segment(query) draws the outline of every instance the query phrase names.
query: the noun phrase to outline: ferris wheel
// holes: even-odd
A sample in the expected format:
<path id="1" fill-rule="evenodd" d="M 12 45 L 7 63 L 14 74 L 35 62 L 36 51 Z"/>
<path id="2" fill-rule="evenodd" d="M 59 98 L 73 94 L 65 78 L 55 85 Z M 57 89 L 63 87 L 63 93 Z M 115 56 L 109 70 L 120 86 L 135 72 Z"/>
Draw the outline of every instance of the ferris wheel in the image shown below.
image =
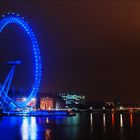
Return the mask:
<path id="1" fill-rule="evenodd" d="M 11 61 L 6 63 L 9 65 L 11 65 L 11 69 L 8 74 L 4 82 L 2 83 L 0 83 L 0 104 L 5 108 L 7 108 L 11 110 L 15 110 L 18 108 L 26 108 L 28 105 L 37 94 L 38 93 L 41 79 L 41 75 L 42 71 L 41 61 L 40 52 L 37 40 L 36 39 L 35 35 L 29 25 L 28 22 L 25 21 L 23 17 L 22 17 L 18 14 L 13 13 L 9 13 L 5 15 L 2 15 L 2 17 L 0 21 L 0 32 L 2 32 L 4 28 L 6 28 L 9 24 L 13 23 L 19 25 L 27 34 L 30 40 L 32 45 L 33 54 L 34 60 L 33 58 L 34 64 L 33 70 L 34 74 L 34 75 L 32 87 L 30 87 L 29 94 L 30 95 L 26 98 L 27 99 L 21 102 L 18 102 L 11 98 L 8 94 L 12 81 L 12 80 L 14 76 L 16 66 L 21 64 L 21 62 L 19 61 Z"/>

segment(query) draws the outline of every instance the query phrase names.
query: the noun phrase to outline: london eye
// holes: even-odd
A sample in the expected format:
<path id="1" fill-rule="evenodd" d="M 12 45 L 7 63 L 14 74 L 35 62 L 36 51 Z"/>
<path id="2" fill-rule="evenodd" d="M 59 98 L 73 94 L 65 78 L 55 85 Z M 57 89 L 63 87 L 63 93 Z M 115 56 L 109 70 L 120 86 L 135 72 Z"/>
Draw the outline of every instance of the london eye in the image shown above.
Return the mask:
<path id="1" fill-rule="evenodd" d="M 6 63 L 11 66 L 11 68 L 8 74 L 3 83 L 0 83 L 0 103 L 4 109 L 5 108 L 11 110 L 15 110 L 19 108 L 26 108 L 31 101 L 37 94 L 39 90 L 41 78 L 42 68 L 41 63 L 41 59 L 39 47 L 38 43 L 36 39 L 36 37 L 28 23 L 18 14 L 12 13 L 8 13 L 10 14 L 2 15 L 0 22 L 0 32 L 1 32 L 9 25 L 14 23 L 21 27 L 26 33 L 28 37 L 31 42 L 32 47 L 34 64 L 33 68 L 32 68 L 34 73 L 32 86 L 30 88 L 28 92 L 29 92 L 29 96 L 24 101 L 20 102 L 18 102 L 10 97 L 8 94 L 12 81 L 12 80 L 14 76 L 16 66 L 21 64 L 21 62 L 19 61 L 11 61 Z"/>

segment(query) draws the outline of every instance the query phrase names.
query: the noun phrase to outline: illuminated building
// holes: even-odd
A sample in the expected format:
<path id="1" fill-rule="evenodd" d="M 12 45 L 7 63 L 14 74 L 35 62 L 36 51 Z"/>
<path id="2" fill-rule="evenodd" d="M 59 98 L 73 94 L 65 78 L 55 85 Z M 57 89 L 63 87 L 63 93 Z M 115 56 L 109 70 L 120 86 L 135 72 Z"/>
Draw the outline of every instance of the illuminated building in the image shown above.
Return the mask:
<path id="1" fill-rule="evenodd" d="M 66 105 L 69 106 L 73 105 L 84 104 L 85 102 L 85 96 L 81 95 L 78 94 L 74 92 L 69 92 L 71 93 L 62 93 L 58 95 L 61 96 L 63 100 L 64 100 Z"/>
<path id="2" fill-rule="evenodd" d="M 41 98 L 40 101 L 40 109 L 43 110 L 49 110 L 54 108 L 54 99 L 53 98 L 43 97 L 45 98 Z"/>
<path id="3" fill-rule="evenodd" d="M 107 109 L 111 109 L 115 107 L 115 103 L 113 102 L 105 102 L 105 108 Z"/>

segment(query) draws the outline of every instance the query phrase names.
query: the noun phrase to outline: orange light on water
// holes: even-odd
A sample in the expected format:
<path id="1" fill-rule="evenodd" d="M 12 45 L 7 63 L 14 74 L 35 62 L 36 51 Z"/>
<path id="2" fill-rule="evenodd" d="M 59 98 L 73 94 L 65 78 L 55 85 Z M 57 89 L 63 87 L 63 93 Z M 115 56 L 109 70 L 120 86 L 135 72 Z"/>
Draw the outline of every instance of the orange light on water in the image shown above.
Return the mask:
<path id="1" fill-rule="evenodd" d="M 115 123 L 114 117 L 114 113 L 112 113 L 112 127 L 114 127 Z"/>
<path id="2" fill-rule="evenodd" d="M 133 127 L 133 115 L 134 114 L 130 113 L 130 127 Z"/>

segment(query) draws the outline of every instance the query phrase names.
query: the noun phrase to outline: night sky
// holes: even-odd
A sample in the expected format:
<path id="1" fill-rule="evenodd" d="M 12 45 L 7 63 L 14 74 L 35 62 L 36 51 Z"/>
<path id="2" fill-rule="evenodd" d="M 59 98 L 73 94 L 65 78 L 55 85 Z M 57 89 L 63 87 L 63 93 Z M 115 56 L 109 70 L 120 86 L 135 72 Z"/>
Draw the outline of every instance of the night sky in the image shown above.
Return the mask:
<path id="1" fill-rule="evenodd" d="M 140 103 L 140 2 L 116 2 L 118 1 L 111 2 L 99 1 L 101 2 L 91 1 L 87 2 L 81 1 L 74 2 L 74 1 L 68 2 L 60 1 L 62 2 L 54 1 L 41 1 L 36 2 L 32 1 L 27 2 L 27 1 L 20 2 L 16 1 L 17 2 L 0 2 L 0 15 L 4 14 L 10 11 L 13 12 L 18 13 L 28 21 L 36 36 L 40 45 L 43 67 L 43 74 L 40 92 L 53 92 L 72 91 L 76 91 L 86 95 L 88 101 L 100 101 L 109 100 L 111 101 L 118 97 L 124 102 L 132 102 Z M 9 25 L 0 36 L 0 62 L 13 59 L 19 58 L 23 59 L 23 63 L 21 66 L 22 70 L 20 72 L 20 67 L 14 80 L 14 84 L 20 87 L 23 84 L 27 89 L 32 81 L 32 50 L 30 42 L 22 29 L 15 25 Z M 3 73 L 1 79 L 3 79 L 4 75 Z M 0 67 L 1 74 L 3 72 Z"/>

